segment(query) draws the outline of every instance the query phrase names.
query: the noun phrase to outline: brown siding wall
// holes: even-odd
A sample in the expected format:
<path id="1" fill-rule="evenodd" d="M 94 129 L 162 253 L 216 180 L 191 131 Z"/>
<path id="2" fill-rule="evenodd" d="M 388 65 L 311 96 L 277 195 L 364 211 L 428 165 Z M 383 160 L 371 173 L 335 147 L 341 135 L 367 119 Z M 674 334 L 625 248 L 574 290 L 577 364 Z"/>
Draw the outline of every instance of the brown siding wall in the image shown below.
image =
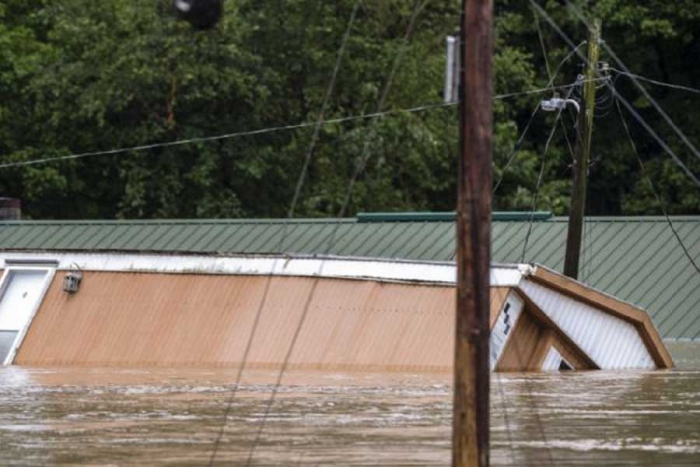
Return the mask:
<path id="1" fill-rule="evenodd" d="M 497 371 L 512 372 L 526 371 L 531 370 L 530 363 L 536 356 L 538 349 L 538 343 L 541 343 L 544 331 L 541 325 L 525 309 L 517 322 L 510 337 L 497 366 Z"/>
<path id="2" fill-rule="evenodd" d="M 267 286 L 269 290 L 248 360 L 250 368 L 275 368 L 281 365 L 316 280 L 309 278 L 191 275 L 181 275 L 87 272 L 76 295 L 69 295 L 61 291 L 61 274 L 56 276 L 17 356 L 14 364 L 34 366 L 77 365 L 179 366 L 186 365 L 239 365 L 241 361 Z M 369 281 L 320 279 L 315 289 L 306 318 L 290 361 L 290 368 L 318 369 L 402 371 L 406 370 L 451 371 L 454 348 L 454 288 L 446 287 L 377 283 Z M 499 312 L 509 289 L 493 288 L 492 293 L 492 315 Z"/>
<path id="3" fill-rule="evenodd" d="M 555 347 L 564 358 L 578 370 L 594 369 L 595 365 L 558 330 L 553 328 L 539 320 L 532 312 L 532 307 L 526 307 L 516 325 L 497 366 L 497 371 L 509 372 L 540 371 L 551 348 Z"/>
<path id="4" fill-rule="evenodd" d="M 556 334 L 553 345 L 564 359 L 568 361 L 577 370 L 588 370 L 595 369 L 595 365 L 592 364 L 581 351 L 577 349 L 559 335 Z"/>

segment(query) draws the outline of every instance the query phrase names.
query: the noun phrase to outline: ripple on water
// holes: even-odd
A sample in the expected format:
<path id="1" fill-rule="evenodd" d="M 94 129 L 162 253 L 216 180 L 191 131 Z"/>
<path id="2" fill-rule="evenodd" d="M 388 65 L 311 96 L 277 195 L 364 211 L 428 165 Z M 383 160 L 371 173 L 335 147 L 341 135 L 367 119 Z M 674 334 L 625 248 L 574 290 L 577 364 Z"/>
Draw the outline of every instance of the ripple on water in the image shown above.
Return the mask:
<path id="1" fill-rule="evenodd" d="M 81 464 L 207 464 L 228 403 L 232 402 L 217 458 L 224 464 L 244 463 L 265 415 L 276 374 L 272 372 L 247 372 L 232 401 L 234 372 L 225 369 L 151 370 L 91 369 L 74 370 L 4 368 L 0 370 L 0 440 L 3 465 Z M 634 465 L 700 464 L 700 370 L 665 372 L 595 372 L 565 375 L 499 375 L 492 380 L 492 464 L 500 465 L 595 465 L 607 463 Z M 449 464 L 452 408 L 451 375 L 406 375 L 289 373 L 271 408 L 254 457 L 261 464 L 288 465 L 291 460 L 300 464 L 387 465 L 444 465 Z"/>

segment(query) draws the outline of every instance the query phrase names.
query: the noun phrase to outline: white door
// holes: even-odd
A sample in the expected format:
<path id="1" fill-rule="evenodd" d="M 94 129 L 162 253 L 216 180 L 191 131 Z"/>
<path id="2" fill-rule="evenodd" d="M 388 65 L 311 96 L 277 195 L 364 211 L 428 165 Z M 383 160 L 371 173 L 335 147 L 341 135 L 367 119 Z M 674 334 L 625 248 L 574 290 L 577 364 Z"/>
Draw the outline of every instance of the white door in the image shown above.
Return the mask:
<path id="1" fill-rule="evenodd" d="M 51 269 L 13 269 L 6 270 L 0 289 L 0 363 L 9 364 L 26 330 L 33 315 L 37 309 L 46 290 Z"/>

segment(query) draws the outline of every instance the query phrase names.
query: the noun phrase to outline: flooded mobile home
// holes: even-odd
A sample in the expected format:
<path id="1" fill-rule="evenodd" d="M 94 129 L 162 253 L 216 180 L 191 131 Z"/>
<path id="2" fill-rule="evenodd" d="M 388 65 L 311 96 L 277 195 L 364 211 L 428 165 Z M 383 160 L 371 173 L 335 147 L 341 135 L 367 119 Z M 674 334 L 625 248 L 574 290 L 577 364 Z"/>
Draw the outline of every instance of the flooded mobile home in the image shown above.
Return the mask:
<path id="1" fill-rule="evenodd" d="M 29 465 L 55 463 L 154 462 L 208 463 L 222 426 L 226 426 L 219 461 L 245 464 L 259 424 L 268 423 L 254 461 L 273 464 L 295 459 L 301 464 L 447 463 L 449 459 L 454 288 L 454 226 L 452 218 L 413 215 L 390 218 L 361 218 L 334 223 L 326 221 L 19 221 L 0 224 L 3 294 L 30 305 L 16 317 L 4 350 L 12 364 L 0 369 L 0 437 L 7 453 Z M 556 218 L 537 219 L 525 263 L 520 262 L 527 225 L 516 218 L 494 217 L 494 263 L 492 271 L 493 465 L 577 464 L 583 451 L 590 462 L 685 462 L 700 457 L 696 423 L 698 403 L 697 345 L 672 342 L 673 363 L 659 339 L 693 339 L 696 333 L 698 278 L 688 274 L 661 219 L 590 220 L 587 231 L 595 234 L 593 243 L 585 242 L 583 284 L 558 275 L 565 223 Z M 267 419 L 260 408 L 273 391 L 282 352 L 287 351 L 304 312 L 308 309 L 278 397 Z M 700 220 L 690 218 L 676 222 L 679 234 L 691 245 L 698 245 Z M 531 370 L 568 369 L 644 367 L 652 371 L 513 372 L 522 368 Z M 247 368 L 238 385 L 236 373 L 258 315 L 260 319 L 251 344 Z M 228 423 L 223 418 L 234 384 L 237 389 Z M 654 371 L 674 363 L 681 367 L 677 372 Z M 337 235 L 332 249 L 327 248 L 329 236 Z M 278 254 L 283 231 L 285 254 Z M 2 310 L 15 308 L 3 300 Z"/>
<path id="2" fill-rule="evenodd" d="M 181 322 L 195 328 L 173 338 L 184 345 L 187 339 L 206 333 L 208 342 L 221 328 L 196 329 L 210 321 L 186 322 L 216 312 L 223 302 L 233 300 L 233 307 L 244 308 L 259 302 L 269 279 L 275 282 L 266 297 L 272 299 L 283 293 L 304 295 L 293 282 L 309 287 L 314 277 L 323 283 L 322 289 L 344 286 L 336 294 L 349 290 L 349 297 L 339 296 L 337 303 L 354 298 L 355 288 L 384 290 L 388 284 L 418 294 L 444 294 L 446 298 L 427 299 L 424 312 L 450 313 L 452 273 L 437 285 L 431 276 L 418 276 L 414 284 L 405 281 L 400 271 L 421 268 L 452 271 L 454 256 L 454 213 L 359 214 L 354 220 L 185 220 L 141 221 L 28 221 L 10 220 L 0 223 L 0 267 L 15 273 L 5 275 L 3 309 L 13 308 L 13 290 L 29 284 L 32 292 L 21 300 L 34 303 L 0 322 L 0 350 L 9 355 L 13 345 L 20 359 L 24 354 L 15 343 L 25 325 L 32 316 L 39 326 L 45 313 L 60 315 L 59 302 L 75 317 L 99 323 L 98 314 L 118 311 L 117 317 L 137 313 L 119 305 L 120 297 L 129 297 L 132 310 L 153 310 L 137 315 L 143 325 L 129 332 L 150 342 L 149 333 L 166 334 Z M 700 340 L 700 277 L 689 273 L 691 266 L 668 228 L 667 219 L 651 217 L 627 218 L 587 218 L 582 253 L 581 282 L 558 288 L 551 285 L 550 292 L 596 308 L 601 304 L 587 299 L 589 294 L 620 302 L 618 307 L 602 306 L 603 312 L 632 326 L 647 345 L 654 326 L 663 340 Z M 520 269 L 546 271 L 554 278 L 563 265 L 566 220 L 548 214 L 493 213 L 493 260 L 503 264 L 528 264 Z M 331 264 L 354 265 L 347 271 L 328 270 L 330 262 L 299 275 L 274 276 L 266 265 L 256 274 L 229 268 L 222 274 L 213 273 L 223 263 L 244 265 L 254 271 L 257 257 L 284 271 L 285 258 L 296 258 L 295 264 L 312 264 L 312 258 L 347 258 Z M 235 329 L 229 349 L 209 349 L 205 361 L 233 363 L 249 319 L 250 311 L 225 314 Z M 700 240 L 700 217 L 673 217 L 676 232 L 697 257 Z M 433 350 L 413 366 L 450 366 L 448 351 Z M 507 286 L 534 311 L 538 303 L 528 297 L 537 291 Z M 69 274 L 76 281 L 83 274 L 76 293 L 59 292 Z M 381 277 L 373 277 L 376 263 L 393 271 Z M 111 334 L 93 344 L 107 346 L 119 336 Z M 291 323 L 291 315 L 284 315 L 267 324 Z M 431 328 L 436 337 L 451 333 L 447 328 Z M 541 287 L 542 282 L 528 278 L 523 282 Z M 283 331 L 268 338 L 285 340 Z M 70 322 L 57 319 L 56 326 L 69 326 Z M 495 339 L 501 325 L 493 320 Z M 260 364 L 272 363 L 261 353 Z M 539 314 L 540 321 L 552 320 L 544 313 Z M 231 288 L 226 297 L 218 287 Z M 505 348 L 504 368 L 510 366 Z M 236 287 L 244 287 L 247 293 L 236 293 Z M 524 244 L 529 230 L 531 234 L 528 247 Z M 492 297 L 500 288 L 493 283 Z M 213 296 L 206 287 L 212 287 L 218 292 Z M 77 332 L 75 328 L 66 328 L 61 332 Z M 91 358 L 106 358 L 97 352 Z M 176 361 L 188 361 L 182 354 Z"/>
<path id="3" fill-rule="evenodd" d="M 266 369 L 282 366 L 290 346 L 295 345 L 288 361 L 290 369 L 451 372 L 454 346 L 455 264 L 358 258 L 282 256 L 241 256 L 55 252 L 4 252 L 4 270 L 0 303 L 0 321 L 5 338 L 3 361 L 24 366 L 239 366 L 246 358 L 246 367 Z M 541 266 L 522 265 L 494 265 L 491 270 L 491 369 L 498 371 L 514 371 L 670 368 L 673 363 L 647 313 Z"/>

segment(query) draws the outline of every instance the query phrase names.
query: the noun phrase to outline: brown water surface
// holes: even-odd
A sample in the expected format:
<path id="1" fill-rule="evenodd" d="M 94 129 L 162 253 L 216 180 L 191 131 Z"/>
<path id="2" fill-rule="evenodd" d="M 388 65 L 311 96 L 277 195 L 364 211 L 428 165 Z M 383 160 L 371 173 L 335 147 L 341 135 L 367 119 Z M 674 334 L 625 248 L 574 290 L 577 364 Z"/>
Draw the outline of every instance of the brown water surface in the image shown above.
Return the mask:
<path id="1" fill-rule="evenodd" d="M 221 427 L 237 371 L 230 369 L 45 369 L 0 367 L 0 465 L 208 465 L 214 444 Z M 600 372 L 536 375 L 492 375 L 492 464 L 502 465 L 700 465 L 700 344 L 671 344 L 678 370 L 657 372 Z M 251 458 L 254 465 L 448 465 L 450 461 L 451 416 L 451 374 L 334 374 L 294 372 L 286 375 Z M 274 372 L 248 371 L 233 400 L 215 465 L 246 465 L 276 377 Z"/>

